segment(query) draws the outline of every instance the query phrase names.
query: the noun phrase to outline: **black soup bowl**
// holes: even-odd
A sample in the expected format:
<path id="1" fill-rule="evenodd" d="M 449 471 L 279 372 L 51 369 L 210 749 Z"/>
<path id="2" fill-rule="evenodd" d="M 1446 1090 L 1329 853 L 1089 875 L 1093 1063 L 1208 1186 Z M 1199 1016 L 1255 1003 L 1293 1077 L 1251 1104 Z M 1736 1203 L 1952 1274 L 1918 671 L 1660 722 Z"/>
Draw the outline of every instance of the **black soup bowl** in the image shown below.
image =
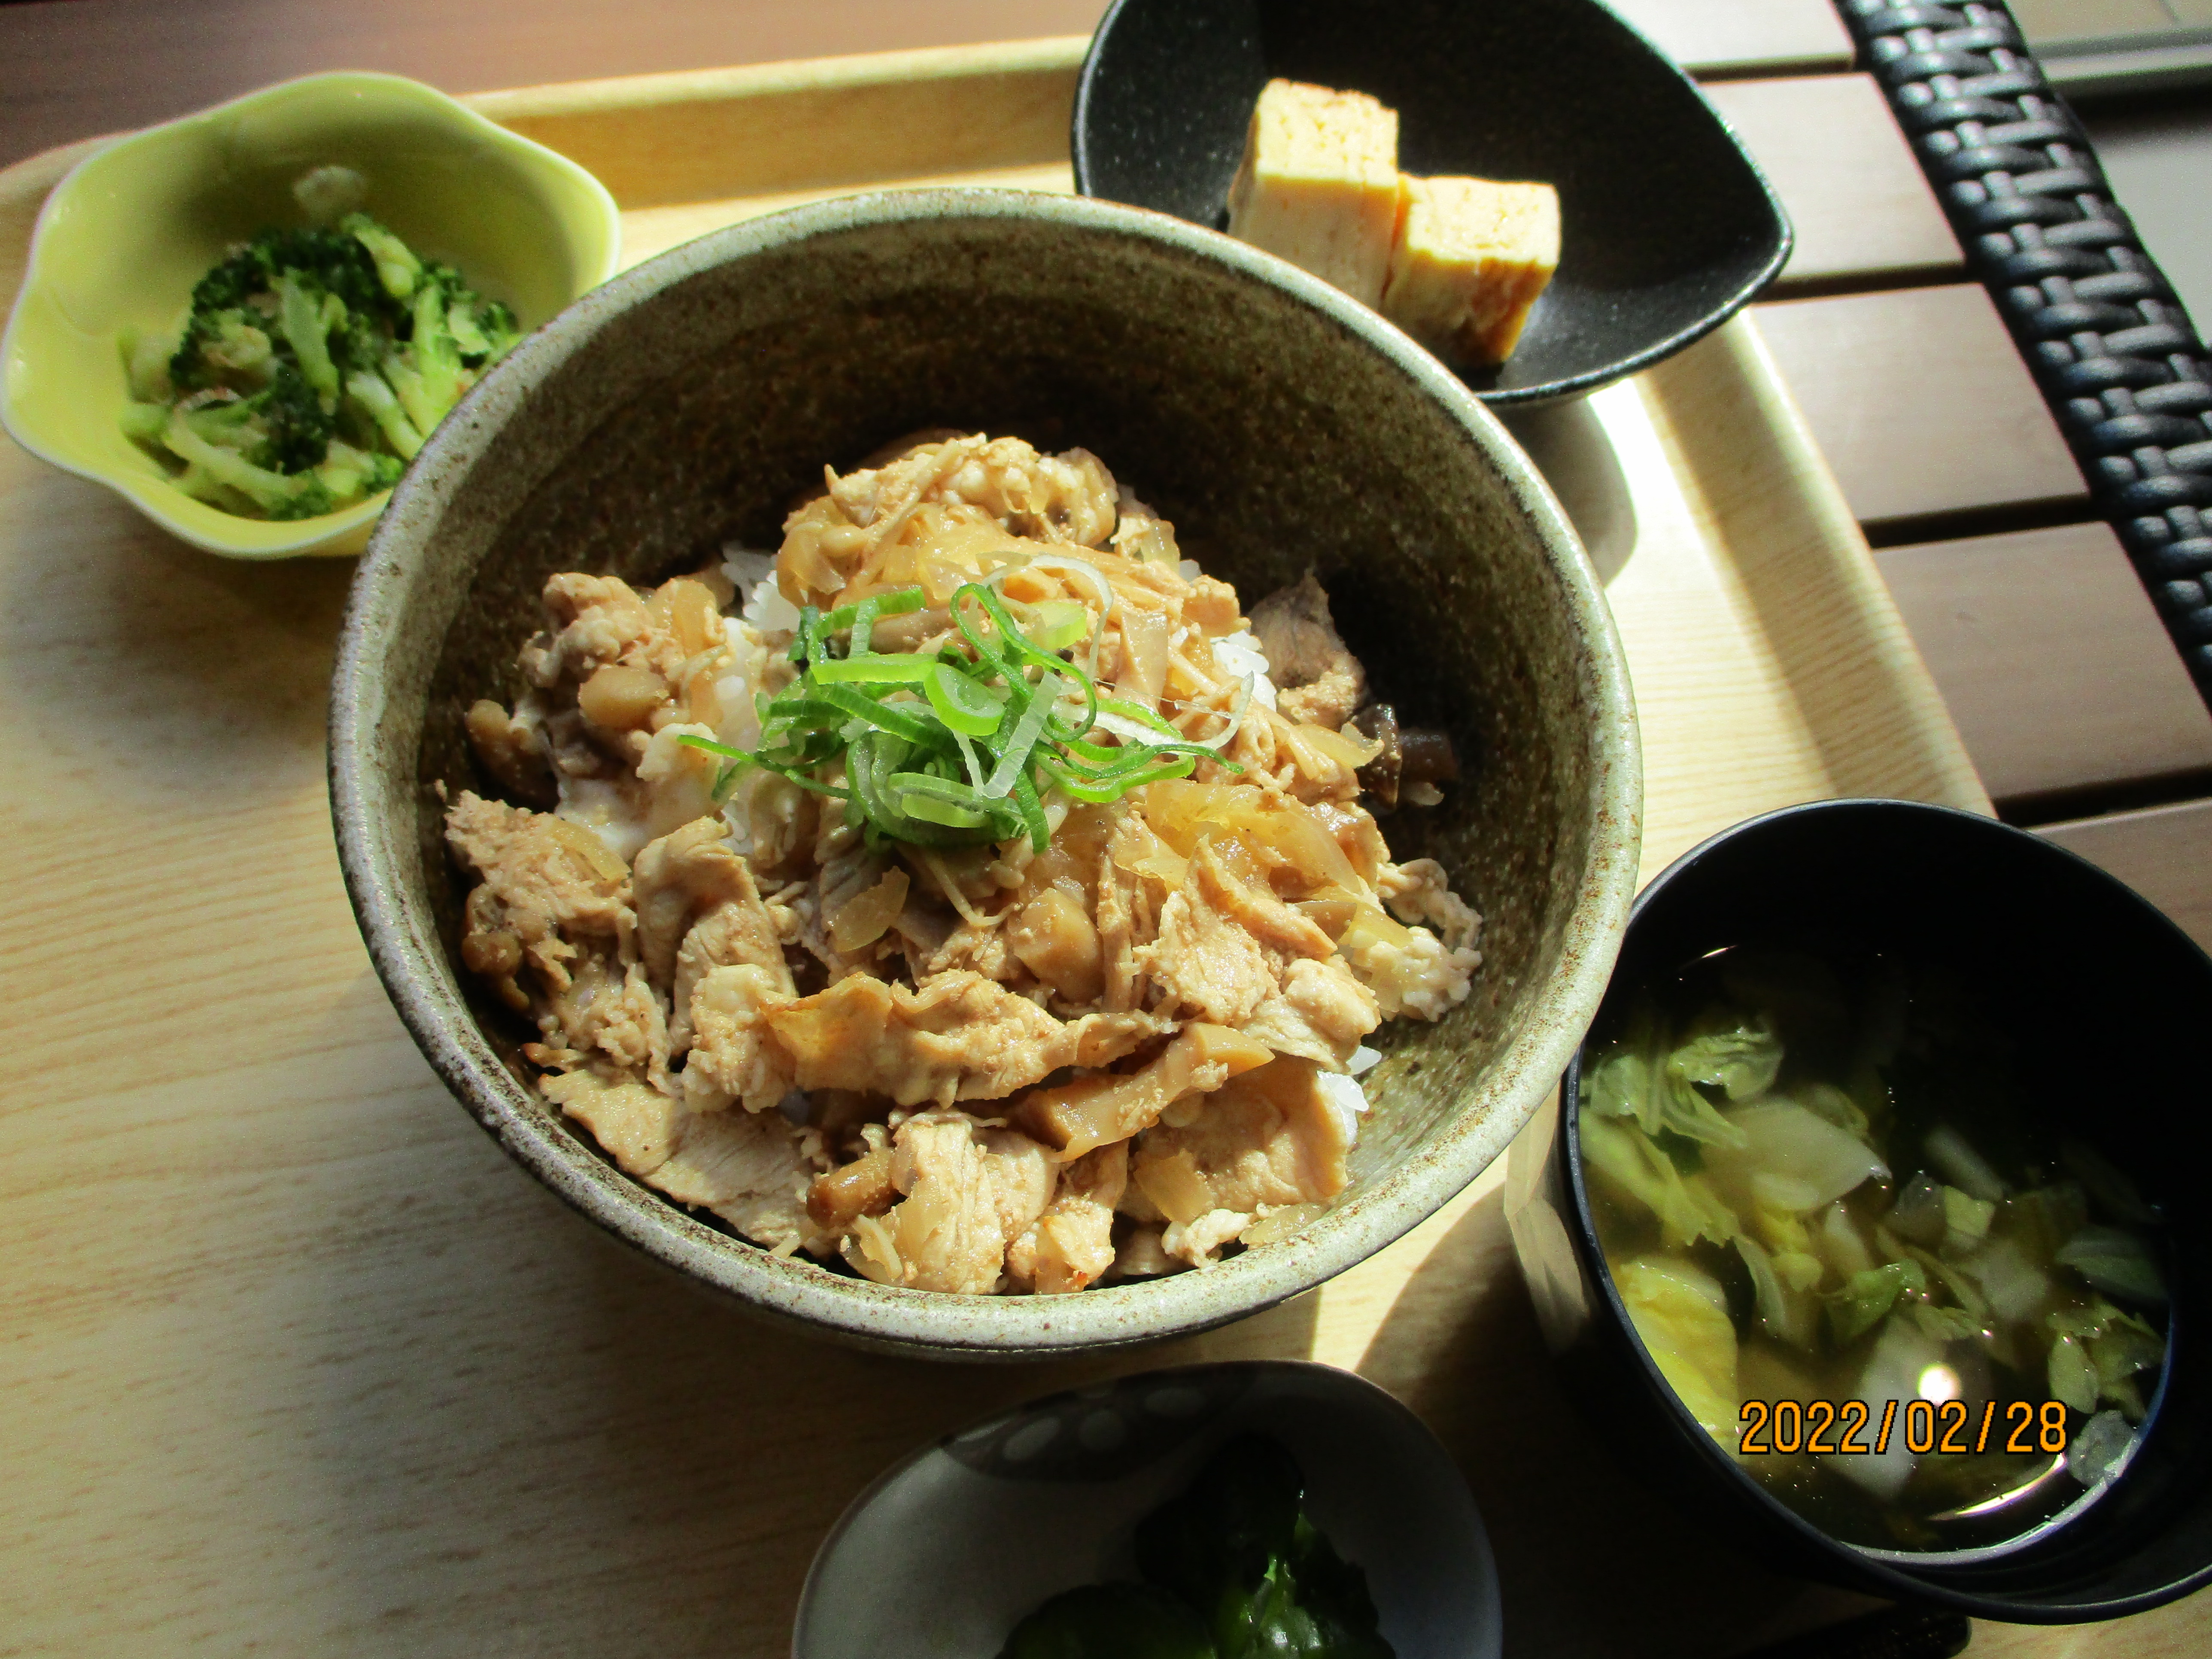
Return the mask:
<path id="1" fill-rule="evenodd" d="M 2151 905 L 2101 870 L 2032 834 L 1957 810 L 1892 800 L 1844 800 L 1789 808 L 1739 823 L 1686 854 L 1643 890 L 1591 1036 L 1563 1082 L 1556 1130 L 1547 1141 L 1539 1121 L 1514 1146 L 1506 1206 L 1516 1249 L 1563 1385 L 1628 1463 L 1679 1502 L 1717 1543 L 1759 1556 L 1779 1568 L 1867 1593 L 2015 1623 L 2063 1623 L 2113 1618 L 2172 1601 L 2212 1580 L 2212 1215 L 2200 1193 L 2212 1156 L 2212 1086 L 2204 1061 L 2212 1019 L 2212 960 Z M 1577 1125 L 1583 1073 L 1641 988 L 1657 991 L 1700 957 L 1741 944 L 1797 949 L 1813 956 L 1877 953 L 1951 968 L 1985 993 L 2024 1074 L 2033 1071 L 2046 1099 L 2070 1102 L 2063 1127 L 2122 1170 L 2160 1212 L 2165 1269 L 2172 1291 L 2166 1365 L 2132 1459 L 2100 1495 L 2014 1543 L 1938 1555 L 1863 1548 L 1833 1539 L 1768 1493 L 1680 1402 L 1639 1340 L 1603 1260 L 1586 1184 Z"/>
<path id="2" fill-rule="evenodd" d="M 1596 0 L 1116 0 L 1096 32 L 1079 82 L 1071 144 L 1077 190 L 1221 229 L 1254 103 L 1268 79 L 1279 77 L 1369 93 L 1400 112 L 1400 164 L 1407 173 L 1550 182 L 1560 193 L 1562 262 L 1507 365 L 1462 376 L 1492 406 L 1544 401 L 1589 391 L 1656 363 L 1719 325 L 1775 277 L 1788 256 L 1792 237 L 1783 208 L 1755 163 L 1686 75 Z"/>

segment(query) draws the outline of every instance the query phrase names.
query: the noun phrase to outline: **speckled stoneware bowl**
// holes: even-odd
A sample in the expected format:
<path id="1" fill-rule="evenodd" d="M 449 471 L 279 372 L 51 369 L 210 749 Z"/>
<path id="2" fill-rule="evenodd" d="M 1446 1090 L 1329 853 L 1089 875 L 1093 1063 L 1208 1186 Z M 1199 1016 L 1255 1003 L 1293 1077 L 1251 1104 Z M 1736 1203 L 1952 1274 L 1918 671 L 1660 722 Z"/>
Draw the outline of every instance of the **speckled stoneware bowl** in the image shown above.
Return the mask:
<path id="1" fill-rule="evenodd" d="M 1069 197 L 938 190 L 848 198 L 741 224 L 675 250 L 596 289 L 517 350 L 442 426 L 395 494 L 358 574 L 339 651 L 331 712 L 331 792 L 342 866 L 376 968 L 424 1054 L 489 1133 L 564 1200 L 656 1259 L 765 1313 L 861 1344 L 950 1356 L 1038 1356 L 1189 1333 L 1263 1309 L 1316 1285 L 1400 1237 L 1495 1158 L 1558 1079 L 1592 1017 L 1615 953 L 1638 866 L 1640 770 L 1632 698 L 1609 616 L 1589 564 L 1549 490 L 1473 394 L 1388 325 L 1279 260 L 1166 216 Z M 516 1050 L 531 1034 L 478 995 L 457 963 L 460 884 L 441 845 L 440 783 L 483 789 L 461 731 L 471 700 L 516 694 L 515 650 L 539 624 L 538 594 L 550 573 L 579 568 L 649 582 L 701 565 L 727 539 L 773 547 L 793 494 L 895 436 L 935 424 L 1087 447 L 1175 523 L 1185 552 L 1254 599 L 1316 567 L 1352 646 L 1407 717 L 1449 727 L 1466 768 L 1446 806 L 1389 821 L 1397 856 L 1437 855 L 1486 919 L 1475 994 L 1441 1023 L 1386 1026 L 1348 1192 L 1301 1233 L 1205 1269 L 1061 1297 L 960 1297 L 888 1288 L 754 1248 L 625 1176 L 536 1095 Z"/>

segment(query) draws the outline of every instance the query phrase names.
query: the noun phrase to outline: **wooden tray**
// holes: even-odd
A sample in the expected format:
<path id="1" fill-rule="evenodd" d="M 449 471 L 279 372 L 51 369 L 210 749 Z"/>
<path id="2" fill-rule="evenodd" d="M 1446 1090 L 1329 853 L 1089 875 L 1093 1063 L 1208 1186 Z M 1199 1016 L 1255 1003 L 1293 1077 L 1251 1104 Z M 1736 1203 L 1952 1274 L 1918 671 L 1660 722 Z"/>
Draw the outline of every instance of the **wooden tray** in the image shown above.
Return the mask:
<path id="1" fill-rule="evenodd" d="M 1423 1412 L 1466 1469 L 1496 1541 L 1515 1652 L 1710 1656 L 1838 1614 L 1851 1599 L 1784 1581 L 1680 1538 L 1663 1504 L 1627 1484 L 1553 1392 L 1499 1214 L 1503 1163 L 1403 1242 L 1298 1302 L 1202 1338 L 1090 1363 L 977 1370 L 868 1358 L 757 1328 L 585 1226 L 511 1165 L 452 1102 L 399 1027 L 359 945 L 332 851 L 322 770 L 324 697 L 349 563 L 228 564 L 164 539 L 112 496 L 0 444 L 1 1025 L 16 1077 L 0 1146 L 0 1389 L 9 1401 L 0 1651 L 673 1655 L 778 1655 L 808 1561 L 837 1511 L 897 1455 L 1002 1403 L 1112 1373 L 1213 1357 L 1306 1356 L 1363 1371 Z M 1762 809 L 1832 794 L 1891 793 L 1985 809 L 1984 797 L 1835 486 L 1752 331 L 1739 323 L 1637 381 L 1517 422 L 1607 574 L 1640 702 L 1649 779 L 1646 875 L 1711 832 Z M 743 216 L 839 191 L 941 178 L 1066 189 L 1066 124 L 1079 40 L 503 92 L 477 106 L 584 161 L 623 202 L 632 258 Z M 0 279 L 12 293 L 37 204 L 82 145 L 0 172 Z"/>

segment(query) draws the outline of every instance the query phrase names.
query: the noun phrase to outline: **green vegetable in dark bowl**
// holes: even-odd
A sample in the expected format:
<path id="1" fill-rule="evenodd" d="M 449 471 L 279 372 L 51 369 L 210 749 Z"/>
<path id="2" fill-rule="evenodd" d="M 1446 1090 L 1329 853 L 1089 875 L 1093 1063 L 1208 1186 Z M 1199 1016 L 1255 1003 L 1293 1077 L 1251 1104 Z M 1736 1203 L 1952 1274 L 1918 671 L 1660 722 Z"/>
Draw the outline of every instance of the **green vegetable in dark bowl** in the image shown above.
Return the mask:
<path id="1" fill-rule="evenodd" d="M 1149 1516 L 1137 1528 L 1134 1553 L 1146 1583 L 1094 1585 L 1053 1597 L 1015 1626 L 1000 1659 L 1393 1659 L 1361 1568 L 1343 1559 L 1303 1511 L 1304 1474 L 1291 1455 L 1273 1440 L 1248 1434 L 1229 1442 L 1209 1461 L 1188 1488 Z"/>

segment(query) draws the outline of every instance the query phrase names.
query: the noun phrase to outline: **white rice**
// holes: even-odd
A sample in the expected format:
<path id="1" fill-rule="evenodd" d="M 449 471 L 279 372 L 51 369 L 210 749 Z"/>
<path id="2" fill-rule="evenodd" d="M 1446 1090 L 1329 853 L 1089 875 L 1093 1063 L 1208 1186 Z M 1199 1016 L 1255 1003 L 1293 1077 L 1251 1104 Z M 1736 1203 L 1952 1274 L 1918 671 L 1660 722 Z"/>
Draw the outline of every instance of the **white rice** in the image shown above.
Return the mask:
<path id="1" fill-rule="evenodd" d="M 1351 1077 L 1319 1072 L 1316 1079 L 1324 1103 L 1347 1146 L 1357 1142 L 1362 1116 L 1369 1110 L 1369 1103 L 1359 1084 Z"/>
<path id="2" fill-rule="evenodd" d="M 796 630 L 800 622 L 800 611 L 781 592 L 772 577 L 757 581 L 751 588 L 742 614 L 744 620 L 763 634 Z"/>
<path id="3" fill-rule="evenodd" d="M 1239 681 L 1249 677 L 1254 681 L 1253 697 L 1271 710 L 1277 708 L 1276 691 L 1269 677 L 1270 665 L 1255 636 L 1246 631 L 1216 639 L 1212 642 L 1215 662 L 1224 672 Z"/>

